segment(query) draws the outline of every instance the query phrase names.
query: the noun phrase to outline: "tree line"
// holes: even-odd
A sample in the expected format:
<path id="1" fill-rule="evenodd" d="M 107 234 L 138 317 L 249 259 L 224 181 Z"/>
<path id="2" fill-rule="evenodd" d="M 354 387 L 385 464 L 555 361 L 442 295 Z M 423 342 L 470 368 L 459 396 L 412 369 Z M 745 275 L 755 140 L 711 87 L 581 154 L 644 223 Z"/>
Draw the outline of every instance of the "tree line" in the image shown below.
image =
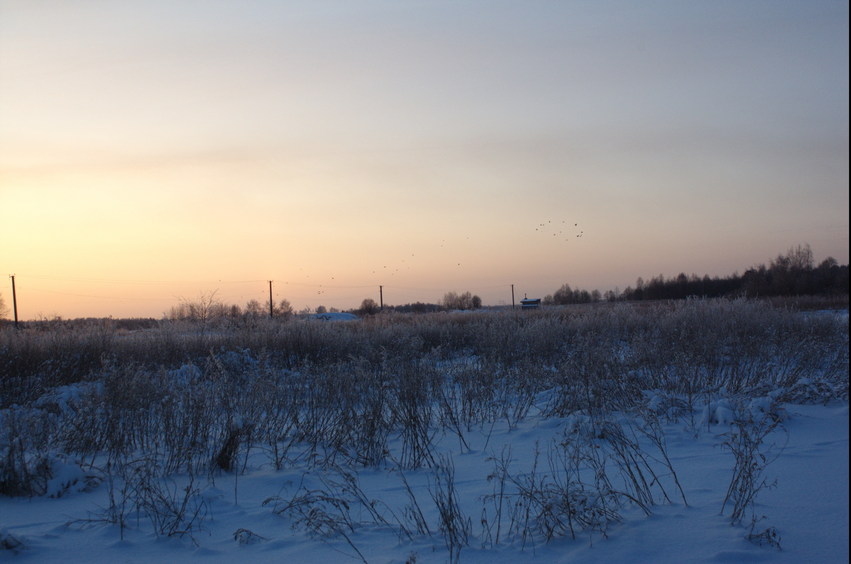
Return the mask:
<path id="1" fill-rule="evenodd" d="M 215 320 L 221 320 L 226 319 L 235 321 L 257 319 L 270 316 L 287 319 L 294 315 L 294 310 L 289 301 L 284 299 L 279 302 L 272 302 L 271 307 L 268 299 L 264 304 L 254 299 L 248 301 L 244 307 L 234 304 L 227 304 L 219 300 L 216 295 L 217 291 L 203 293 L 196 299 L 190 299 L 182 298 L 178 304 L 170 308 L 163 316 L 166 319 L 174 321 L 179 320 L 186 320 L 205 323 Z"/>
<path id="2" fill-rule="evenodd" d="M 591 291 L 572 289 L 567 283 L 543 300 L 543 304 L 556 305 L 587 303 L 603 300 L 609 301 L 674 300 L 695 297 L 707 298 L 732 297 L 765 298 L 770 297 L 826 296 L 849 295 L 849 265 L 840 265 L 832 256 L 815 265 L 810 245 L 799 245 L 772 259 L 768 265 L 761 264 L 748 269 L 742 274 L 735 273 L 726 277 L 712 277 L 681 273 L 674 277 L 666 278 L 661 274 L 648 280 L 638 277 L 634 287 L 630 286 L 621 292 L 608 291 L 601 295 L 597 290 Z"/>
<path id="3" fill-rule="evenodd" d="M 605 301 L 675 300 L 689 298 L 746 297 L 750 298 L 816 296 L 837 296 L 849 294 L 849 265 L 841 265 L 832 257 L 828 257 L 816 266 L 809 244 L 794 247 L 772 259 L 768 265 L 762 264 L 749 268 L 741 275 L 737 273 L 723 277 L 680 273 L 668 279 L 661 275 L 645 280 L 639 276 L 634 286 L 629 286 L 621 292 L 616 289 L 607 291 L 575 289 L 566 283 L 554 292 L 541 300 L 544 305 L 561 305 L 591 303 Z M 223 320 L 242 321 L 270 317 L 286 320 L 297 314 L 326 313 L 327 309 L 320 305 L 314 311 L 307 307 L 297 313 L 287 299 L 272 303 L 252 300 L 242 306 L 222 303 L 213 291 L 193 300 L 183 299 L 162 316 L 170 320 L 189 320 L 204 323 Z M 360 307 L 348 311 L 361 315 L 370 315 L 383 311 L 393 311 L 401 313 L 426 313 L 457 310 L 475 310 L 482 307 L 482 299 L 468 291 L 460 293 L 452 291 L 446 293 L 440 303 L 415 303 L 381 306 L 371 298 L 364 299 Z M 0 320 L 8 314 L 8 309 L 0 293 Z"/>

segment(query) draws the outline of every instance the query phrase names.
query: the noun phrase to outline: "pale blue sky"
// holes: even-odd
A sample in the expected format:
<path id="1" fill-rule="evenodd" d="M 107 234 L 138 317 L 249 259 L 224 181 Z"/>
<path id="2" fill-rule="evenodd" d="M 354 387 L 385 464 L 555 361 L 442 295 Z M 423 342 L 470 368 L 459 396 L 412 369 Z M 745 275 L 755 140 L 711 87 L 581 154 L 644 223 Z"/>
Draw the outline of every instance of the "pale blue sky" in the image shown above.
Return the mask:
<path id="1" fill-rule="evenodd" d="M 817 257 L 849 262 L 848 3 L 835 1 L 464 2 L 80 1 L 0 1 L 0 240 L 0 265 L 34 290 L 28 315 L 158 315 L 179 297 L 216 289 L 227 302 L 265 299 L 264 280 L 275 279 L 278 297 L 303 306 L 355 307 L 382 284 L 388 302 L 437 301 L 446 291 L 472 291 L 491 304 L 510 301 L 509 284 L 530 295 L 550 294 L 562 284 L 603 291 L 632 284 L 637 277 L 693 273 L 725 276 L 763 262 L 795 245 L 809 243 Z"/>

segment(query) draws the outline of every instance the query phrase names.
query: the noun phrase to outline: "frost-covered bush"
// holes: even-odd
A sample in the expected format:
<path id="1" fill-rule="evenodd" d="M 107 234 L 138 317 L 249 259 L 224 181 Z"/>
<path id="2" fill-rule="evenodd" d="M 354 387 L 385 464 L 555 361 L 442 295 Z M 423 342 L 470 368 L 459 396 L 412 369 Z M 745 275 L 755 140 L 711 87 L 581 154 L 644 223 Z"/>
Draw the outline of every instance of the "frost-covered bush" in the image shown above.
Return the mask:
<path id="1" fill-rule="evenodd" d="M 37 496 L 47 494 L 49 481 L 54 476 L 49 451 L 51 424 L 49 414 L 37 409 L 29 409 L 19 406 L 13 406 L 0 412 L 0 495 L 15 496 Z"/>
<path id="2" fill-rule="evenodd" d="M 379 467 L 391 461 L 406 469 L 435 465 L 434 441 L 447 434 L 465 451 L 468 433 L 503 421 L 514 427 L 530 413 L 587 424 L 597 432 L 608 413 L 619 412 L 686 421 L 694 431 L 733 423 L 740 402 L 782 421 L 784 401 L 819 402 L 848 397 L 848 316 L 810 315 L 749 301 L 694 300 L 651 305 L 605 304 L 534 311 L 475 312 L 462 314 L 380 315 L 345 324 L 266 320 L 196 332 L 189 323 L 165 323 L 136 332 L 116 334 L 108 324 L 76 327 L 57 324 L 0 333 L 0 492 L 10 495 L 45 495 L 58 459 L 91 466 L 99 459 L 141 455 L 157 460 L 165 474 L 190 473 L 200 476 L 244 472 L 250 452 L 259 450 L 275 470 L 306 461 L 315 466 Z"/>

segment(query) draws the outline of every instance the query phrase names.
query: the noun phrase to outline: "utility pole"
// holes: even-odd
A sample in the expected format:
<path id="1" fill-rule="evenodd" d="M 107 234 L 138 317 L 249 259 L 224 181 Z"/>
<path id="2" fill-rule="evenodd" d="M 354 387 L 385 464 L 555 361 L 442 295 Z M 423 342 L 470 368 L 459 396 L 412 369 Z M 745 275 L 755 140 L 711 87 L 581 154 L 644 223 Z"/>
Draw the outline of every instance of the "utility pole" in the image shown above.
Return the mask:
<path id="1" fill-rule="evenodd" d="M 516 308 L 515 307 L 515 299 L 514 288 L 514 284 L 511 284 L 512 305 L 512 309 Z"/>
<path id="2" fill-rule="evenodd" d="M 13 307 L 14 317 L 14 324 L 16 329 L 18 329 L 18 318 L 16 297 L 15 278 L 15 274 L 10 275 L 12 286 Z"/>
<path id="3" fill-rule="evenodd" d="M 269 295 L 270 309 L 269 307 L 270 314 L 270 318 L 273 318 L 274 314 L 274 306 L 272 290 L 272 280 L 268 280 L 269 288 Z"/>
<path id="4" fill-rule="evenodd" d="M 380 285 L 379 287 L 380 303 L 380 310 L 383 310 L 383 286 Z"/>

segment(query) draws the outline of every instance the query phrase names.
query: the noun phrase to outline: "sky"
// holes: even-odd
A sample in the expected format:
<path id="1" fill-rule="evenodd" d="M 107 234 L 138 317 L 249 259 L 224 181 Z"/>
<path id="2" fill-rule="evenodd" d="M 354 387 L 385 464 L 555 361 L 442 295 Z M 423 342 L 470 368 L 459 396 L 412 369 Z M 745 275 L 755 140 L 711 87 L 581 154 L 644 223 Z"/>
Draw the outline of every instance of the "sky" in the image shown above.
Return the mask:
<path id="1" fill-rule="evenodd" d="M 810 244 L 817 263 L 828 256 L 849 263 L 849 9 L 846 1 L 493 1 L 201 0 L 51 1 L 0 0 L 0 272 L 15 275 L 19 317 L 158 317 L 175 304 L 210 294 L 232 305 L 267 300 L 271 279 L 275 300 L 288 299 L 294 307 L 353 308 L 367 297 L 390 304 L 439 301 L 445 293 L 471 291 L 489 305 L 510 304 L 512 284 L 517 298 L 550 295 L 562 285 L 603 292 L 633 286 L 637 277 L 685 274 L 726 276 L 766 262 L 796 245 Z M 0 290 L 10 310 L 11 279 Z"/>

